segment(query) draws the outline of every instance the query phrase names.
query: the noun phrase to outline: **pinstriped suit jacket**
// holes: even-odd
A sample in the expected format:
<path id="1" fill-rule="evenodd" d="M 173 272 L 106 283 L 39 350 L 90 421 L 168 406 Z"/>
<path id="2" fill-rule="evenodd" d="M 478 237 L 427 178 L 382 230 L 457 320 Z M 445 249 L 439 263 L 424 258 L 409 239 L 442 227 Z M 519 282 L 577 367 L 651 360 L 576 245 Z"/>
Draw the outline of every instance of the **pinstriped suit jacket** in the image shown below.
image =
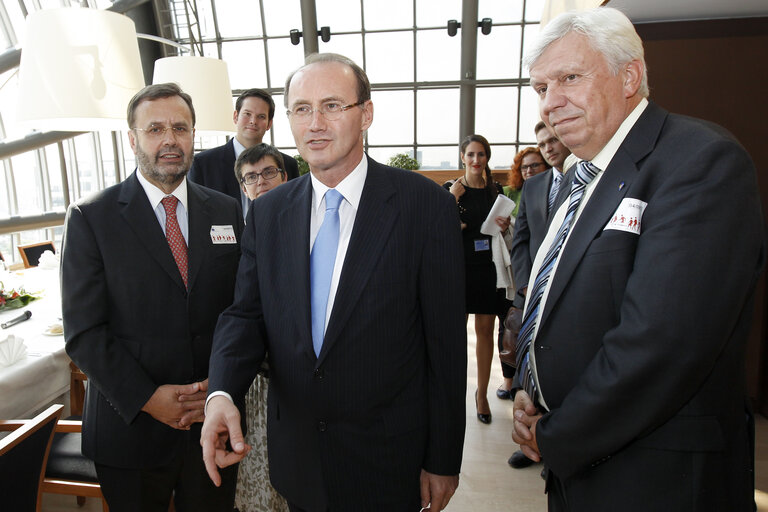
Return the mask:
<path id="1" fill-rule="evenodd" d="M 254 202 L 248 216 L 234 304 L 220 316 L 211 362 L 210 390 L 225 390 L 240 403 L 264 356 L 269 357 L 268 441 L 272 484 L 291 502 L 307 510 L 403 510 L 419 503 L 419 475 L 422 468 L 439 475 L 459 474 L 465 425 L 466 335 L 464 324 L 463 258 L 457 210 L 453 198 L 433 182 L 415 173 L 384 166 L 369 159 L 368 172 L 320 357 L 314 356 L 310 325 L 309 234 L 312 187 L 309 175 L 293 180 Z"/>

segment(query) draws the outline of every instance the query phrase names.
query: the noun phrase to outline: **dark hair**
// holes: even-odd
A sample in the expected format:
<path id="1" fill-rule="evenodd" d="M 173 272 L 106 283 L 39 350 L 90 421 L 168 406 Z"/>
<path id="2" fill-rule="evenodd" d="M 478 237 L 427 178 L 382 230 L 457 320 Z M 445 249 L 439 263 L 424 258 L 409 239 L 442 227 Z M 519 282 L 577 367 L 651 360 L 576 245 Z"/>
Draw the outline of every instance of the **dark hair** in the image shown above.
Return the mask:
<path id="1" fill-rule="evenodd" d="M 288 109 L 288 101 L 290 85 L 293 77 L 298 72 L 312 64 L 324 62 L 336 62 L 347 66 L 353 70 L 357 83 L 357 103 L 365 102 L 371 99 L 371 88 L 369 80 L 364 70 L 358 66 L 355 62 L 348 58 L 339 54 L 333 53 L 314 53 L 306 57 L 304 65 L 290 73 L 286 81 L 284 91 L 284 104 Z"/>
<path id="2" fill-rule="evenodd" d="M 234 170 L 238 184 L 241 184 L 242 174 L 242 166 L 246 164 L 255 164 L 265 157 L 272 157 L 275 161 L 283 177 L 285 177 L 285 169 L 284 160 L 281 153 L 273 146 L 263 143 L 259 143 L 243 151 L 236 160 Z"/>
<path id="3" fill-rule="evenodd" d="M 524 157 L 530 154 L 537 154 L 542 160 L 545 166 L 547 163 L 538 147 L 526 147 L 518 152 L 514 158 L 511 170 L 511 173 L 519 172 L 522 179 L 522 170 L 521 172 L 522 161 Z M 511 181 L 511 174 L 510 179 Z"/>
<path id="4" fill-rule="evenodd" d="M 534 129 L 534 133 L 537 134 L 538 134 L 539 131 L 545 128 L 546 128 L 546 124 L 542 121 L 540 121 L 535 125 Z"/>
<path id="5" fill-rule="evenodd" d="M 269 121 L 273 119 L 275 111 L 275 104 L 270 94 L 265 90 L 256 88 L 252 88 L 245 91 L 237 98 L 235 110 L 239 113 L 242 107 L 244 100 L 249 97 L 255 97 L 264 101 L 268 106 L 269 112 L 268 117 Z"/>
<path id="6" fill-rule="evenodd" d="M 181 90 L 178 84 L 174 83 L 163 83 L 161 84 L 153 84 L 145 87 L 136 94 L 129 102 L 127 109 L 127 119 L 129 128 L 134 130 L 135 116 L 135 112 L 139 105 L 144 101 L 150 101 L 177 96 L 181 97 L 189 107 L 191 113 L 193 129 L 196 121 L 196 117 L 191 96 Z"/>
<path id="7" fill-rule="evenodd" d="M 479 142 L 483 147 L 487 157 L 485 169 L 486 184 L 485 188 L 492 192 L 494 197 L 498 194 L 498 190 L 495 185 L 489 163 L 491 156 L 491 150 L 490 145 L 485 137 L 477 134 L 473 134 L 464 138 L 460 145 L 460 154 L 464 155 L 466 149 L 471 142 Z"/>

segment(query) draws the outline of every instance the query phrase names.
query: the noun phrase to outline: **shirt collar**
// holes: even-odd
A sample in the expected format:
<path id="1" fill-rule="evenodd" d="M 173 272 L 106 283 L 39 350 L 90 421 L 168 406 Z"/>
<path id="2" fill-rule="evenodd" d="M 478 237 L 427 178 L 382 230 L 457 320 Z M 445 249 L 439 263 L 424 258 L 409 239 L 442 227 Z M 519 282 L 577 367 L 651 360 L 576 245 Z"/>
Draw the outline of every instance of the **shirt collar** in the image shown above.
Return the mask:
<path id="1" fill-rule="evenodd" d="M 367 175 L 368 162 L 365 153 L 360 162 L 335 188 L 353 208 L 357 211 Z M 310 174 L 313 191 L 312 205 L 313 211 L 317 212 L 323 202 L 324 195 L 329 188 L 321 182 L 311 173 Z"/>
<path id="2" fill-rule="evenodd" d="M 642 98 L 640 102 L 624 120 L 616 131 L 613 136 L 603 148 L 591 161 L 595 166 L 602 170 L 606 169 L 631 129 L 637 121 L 642 113 L 648 105 L 648 99 Z"/>
<path id="3" fill-rule="evenodd" d="M 239 141 L 236 137 L 233 137 L 233 144 L 235 155 L 235 159 L 237 159 L 242 152 L 247 148 L 242 144 Z"/>
<path id="4" fill-rule="evenodd" d="M 147 180 L 138 168 L 136 172 L 137 177 L 149 200 L 153 210 L 155 210 L 165 196 L 169 195 Z M 183 205 L 185 210 L 188 211 L 188 194 L 186 184 L 186 177 L 184 177 L 182 181 L 176 189 L 170 194 L 176 197 Z"/>

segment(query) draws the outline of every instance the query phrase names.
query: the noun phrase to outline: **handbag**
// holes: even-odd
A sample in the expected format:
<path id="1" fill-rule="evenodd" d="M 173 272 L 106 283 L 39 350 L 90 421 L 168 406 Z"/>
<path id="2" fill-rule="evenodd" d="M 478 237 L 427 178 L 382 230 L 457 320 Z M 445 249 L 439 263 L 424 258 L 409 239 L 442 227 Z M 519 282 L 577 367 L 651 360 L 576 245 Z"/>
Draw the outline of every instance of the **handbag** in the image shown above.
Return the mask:
<path id="1" fill-rule="evenodd" d="M 499 354 L 500 362 L 516 368 L 516 348 L 517 340 L 521 327 L 523 309 L 513 306 L 509 308 L 504 321 L 504 329 L 502 341 L 502 349 Z"/>

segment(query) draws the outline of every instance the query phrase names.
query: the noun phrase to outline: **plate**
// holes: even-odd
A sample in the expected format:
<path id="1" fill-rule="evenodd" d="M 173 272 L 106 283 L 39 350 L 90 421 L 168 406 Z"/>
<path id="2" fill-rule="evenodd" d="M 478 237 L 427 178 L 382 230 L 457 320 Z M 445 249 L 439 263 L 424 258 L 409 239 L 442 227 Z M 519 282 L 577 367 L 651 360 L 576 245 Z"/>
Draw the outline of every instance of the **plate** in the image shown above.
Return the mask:
<path id="1" fill-rule="evenodd" d="M 63 334 L 63 330 L 62 326 L 60 324 L 56 325 L 52 325 L 47 328 L 43 331 L 43 334 L 47 336 L 62 336 Z"/>

